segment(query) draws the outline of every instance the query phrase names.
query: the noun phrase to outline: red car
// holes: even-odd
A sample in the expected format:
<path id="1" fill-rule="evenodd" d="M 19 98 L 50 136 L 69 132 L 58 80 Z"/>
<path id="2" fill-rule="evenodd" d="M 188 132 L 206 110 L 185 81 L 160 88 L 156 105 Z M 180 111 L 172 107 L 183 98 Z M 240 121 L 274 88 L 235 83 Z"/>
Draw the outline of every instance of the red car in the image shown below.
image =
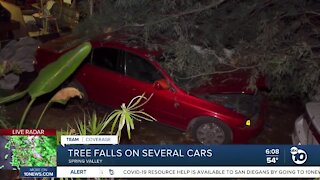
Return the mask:
<path id="1" fill-rule="evenodd" d="M 76 84 L 80 90 L 84 91 L 90 100 L 98 103 L 116 108 L 119 108 L 122 103 L 128 102 L 135 96 L 143 94 L 144 92 L 148 95 L 153 94 L 152 98 L 144 107 L 145 111 L 154 117 L 161 123 L 177 128 L 184 131 L 190 131 L 195 139 L 202 143 L 207 144 L 244 143 L 249 139 L 256 136 L 263 127 L 264 117 L 266 107 L 264 98 L 258 94 L 254 94 L 247 89 L 247 82 L 249 74 L 242 71 L 231 73 L 214 75 L 212 81 L 212 85 L 205 85 L 187 92 L 178 86 L 165 70 L 160 65 L 158 61 L 160 53 L 151 51 L 137 46 L 130 46 L 123 42 L 123 37 L 115 35 L 105 35 L 91 40 L 93 50 L 84 63 L 75 74 L 73 84 Z M 54 40 L 42 45 L 37 51 L 35 64 L 37 69 L 39 70 L 56 59 L 65 52 L 75 47 L 76 43 L 71 43 L 76 39 L 70 36 Z M 259 87 L 265 87 L 263 78 L 257 81 Z"/>

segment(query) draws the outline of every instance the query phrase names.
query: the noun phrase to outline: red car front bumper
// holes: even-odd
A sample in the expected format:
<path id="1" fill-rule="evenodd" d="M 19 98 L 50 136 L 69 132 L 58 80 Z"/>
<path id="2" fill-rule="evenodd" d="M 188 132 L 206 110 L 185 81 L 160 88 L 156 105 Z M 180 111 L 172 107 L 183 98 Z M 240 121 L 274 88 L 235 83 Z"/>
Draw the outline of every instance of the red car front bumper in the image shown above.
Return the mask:
<path id="1" fill-rule="evenodd" d="M 256 123 L 250 126 L 247 126 L 235 128 L 233 130 L 233 143 L 239 144 L 248 143 L 248 141 L 254 137 L 256 137 L 263 129 L 266 117 L 268 103 L 266 98 L 263 98 L 262 103 L 261 101 L 260 111 L 258 115 Z"/>

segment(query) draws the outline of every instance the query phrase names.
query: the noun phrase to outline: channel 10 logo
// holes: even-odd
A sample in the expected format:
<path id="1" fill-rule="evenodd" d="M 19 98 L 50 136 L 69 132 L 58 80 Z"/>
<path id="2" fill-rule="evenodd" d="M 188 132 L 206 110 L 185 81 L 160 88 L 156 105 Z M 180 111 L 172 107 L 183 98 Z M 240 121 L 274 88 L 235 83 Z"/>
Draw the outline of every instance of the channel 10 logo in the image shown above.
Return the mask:
<path id="1" fill-rule="evenodd" d="M 292 147 L 290 150 L 291 155 L 292 159 L 292 161 L 296 164 L 300 165 L 305 163 L 307 159 L 308 156 L 307 155 L 306 151 L 302 150 L 303 149 L 299 149 L 296 147 Z"/>

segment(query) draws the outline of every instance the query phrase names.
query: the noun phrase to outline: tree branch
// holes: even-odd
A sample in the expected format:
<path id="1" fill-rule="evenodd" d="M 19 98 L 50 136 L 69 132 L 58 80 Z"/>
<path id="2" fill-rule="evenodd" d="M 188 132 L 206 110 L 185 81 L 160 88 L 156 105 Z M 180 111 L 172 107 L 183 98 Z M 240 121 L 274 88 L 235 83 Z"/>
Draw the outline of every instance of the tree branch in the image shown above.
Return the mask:
<path id="1" fill-rule="evenodd" d="M 160 21 L 160 22 L 174 17 L 175 18 L 182 16 L 191 14 L 207 10 L 218 6 L 227 0 L 212 0 L 212 2 L 208 5 L 204 7 L 199 8 L 187 11 L 176 14 L 170 15 L 164 18 L 157 21 L 155 21 L 155 23 L 159 23 L 157 22 Z"/>
<path id="2" fill-rule="evenodd" d="M 149 25 L 157 24 L 172 18 L 178 18 L 178 17 L 187 15 L 204 11 L 218 6 L 228 0 L 212 0 L 212 2 L 208 5 L 204 7 L 202 7 L 195 9 L 187 11 L 186 11 L 176 14 L 169 15 L 165 17 L 158 20 L 152 22 L 148 24 Z M 113 31 L 118 31 L 124 28 L 131 27 L 143 27 L 147 25 L 147 24 L 145 23 L 141 24 L 139 23 L 135 23 L 133 24 L 127 25 L 120 27 Z"/>
<path id="3" fill-rule="evenodd" d="M 305 13 L 309 14 L 313 14 L 319 16 L 320 16 L 320 12 L 312 11 L 308 11 Z"/>
<path id="4" fill-rule="evenodd" d="M 211 73 L 205 73 L 191 76 L 187 77 L 176 77 L 179 79 L 183 80 L 190 79 L 198 77 L 212 75 L 217 74 L 221 74 L 234 72 L 239 70 L 250 69 L 260 66 L 258 65 L 253 65 L 251 66 L 237 67 L 233 69 L 229 70 L 220 71 L 216 71 Z"/>

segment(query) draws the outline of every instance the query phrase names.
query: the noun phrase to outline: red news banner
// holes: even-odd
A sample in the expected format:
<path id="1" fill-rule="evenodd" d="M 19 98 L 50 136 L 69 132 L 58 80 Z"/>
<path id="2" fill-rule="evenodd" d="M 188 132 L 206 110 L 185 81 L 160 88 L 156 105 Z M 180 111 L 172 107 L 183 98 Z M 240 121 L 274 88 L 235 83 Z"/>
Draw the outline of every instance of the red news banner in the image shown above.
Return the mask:
<path id="1" fill-rule="evenodd" d="M 0 129 L 0 136 L 55 136 L 56 134 L 56 130 L 54 129 Z"/>

